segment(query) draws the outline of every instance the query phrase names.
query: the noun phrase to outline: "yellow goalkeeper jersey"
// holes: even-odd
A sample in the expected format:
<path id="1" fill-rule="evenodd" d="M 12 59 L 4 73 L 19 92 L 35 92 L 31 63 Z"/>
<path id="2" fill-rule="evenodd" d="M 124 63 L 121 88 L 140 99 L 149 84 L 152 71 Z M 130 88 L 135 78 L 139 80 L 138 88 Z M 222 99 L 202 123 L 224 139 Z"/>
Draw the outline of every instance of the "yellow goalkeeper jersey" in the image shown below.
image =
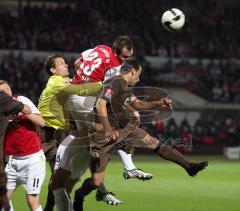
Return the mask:
<path id="1" fill-rule="evenodd" d="M 102 88 L 102 83 L 100 82 L 89 83 L 79 84 L 71 84 L 70 82 L 71 78 L 60 76 L 55 75 L 50 77 L 45 88 L 42 93 L 39 100 L 38 108 L 45 121 L 45 126 L 50 127 L 57 129 L 61 128 L 65 128 L 69 126 L 69 116 L 68 112 L 63 108 L 68 99 L 70 95 L 79 95 L 84 96 L 89 95 L 93 95 L 99 92 Z"/>

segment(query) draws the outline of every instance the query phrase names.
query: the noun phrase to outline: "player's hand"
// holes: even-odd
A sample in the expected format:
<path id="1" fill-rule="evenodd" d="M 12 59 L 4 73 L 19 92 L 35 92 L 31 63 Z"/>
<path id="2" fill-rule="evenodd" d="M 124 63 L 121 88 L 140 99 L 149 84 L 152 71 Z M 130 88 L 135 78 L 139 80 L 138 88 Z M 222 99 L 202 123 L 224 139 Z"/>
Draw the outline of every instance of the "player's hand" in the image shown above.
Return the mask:
<path id="1" fill-rule="evenodd" d="M 16 121 L 18 118 L 18 114 L 10 114 L 9 117 L 9 121 Z"/>
<path id="2" fill-rule="evenodd" d="M 172 100 L 167 98 L 164 98 L 159 100 L 159 105 L 163 107 L 167 107 L 171 109 L 172 109 Z"/>
<path id="3" fill-rule="evenodd" d="M 133 114 L 136 119 L 136 124 L 139 125 L 141 120 L 141 117 L 138 111 L 134 111 Z"/>
<path id="4" fill-rule="evenodd" d="M 108 132 L 107 130 L 105 134 L 108 141 L 109 143 L 112 139 L 113 140 L 115 141 L 119 136 L 119 135 L 118 131 L 112 130 L 108 130 Z"/>
<path id="5" fill-rule="evenodd" d="M 81 62 L 82 58 L 81 56 L 80 59 L 79 57 L 76 61 L 75 59 L 74 66 L 76 72 L 80 67 Z"/>

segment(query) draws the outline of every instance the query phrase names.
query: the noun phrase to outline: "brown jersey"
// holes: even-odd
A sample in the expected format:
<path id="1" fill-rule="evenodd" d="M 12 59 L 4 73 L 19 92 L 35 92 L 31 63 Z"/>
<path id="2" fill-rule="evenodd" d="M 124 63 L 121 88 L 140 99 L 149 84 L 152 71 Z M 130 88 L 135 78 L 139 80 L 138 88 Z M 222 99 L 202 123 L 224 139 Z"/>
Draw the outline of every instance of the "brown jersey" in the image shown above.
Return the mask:
<path id="1" fill-rule="evenodd" d="M 120 75 L 113 77 L 108 80 L 104 83 L 104 87 L 102 91 L 99 95 L 96 100 L 97 103 L 98 99 L 103 99 L 107 101 L 107 108 L 108 118 L 112 127 L 116 129 L 122 128 L 133 119 L 134 119 L 129 113 L 126 107 L 127 102 L 127 99 L 131 97 L 133 93 L 132 94 L 132 89 L 128 86 L 127 81 Z M 94 122 L 99 123 L 100 123 L 100 119 L 97 113 L 96 107 L 94 107 Z"/>
<path id="2" fill-rule="evenodd" d="M 24 106 L 22 103 L 15 100 L 2 91 L 0 91 L 0 165 L 2 165 L 3 153 L 3 143 L 5 135 L 6 130 L 8 125 L 8 115 L 11 114 L 16 114 L 22 110 Z M 2 166 L 0 166 L 0 168 L 2 168 L 4 167 Z M 1 170 L 3 169 L 0 169 Z"/>

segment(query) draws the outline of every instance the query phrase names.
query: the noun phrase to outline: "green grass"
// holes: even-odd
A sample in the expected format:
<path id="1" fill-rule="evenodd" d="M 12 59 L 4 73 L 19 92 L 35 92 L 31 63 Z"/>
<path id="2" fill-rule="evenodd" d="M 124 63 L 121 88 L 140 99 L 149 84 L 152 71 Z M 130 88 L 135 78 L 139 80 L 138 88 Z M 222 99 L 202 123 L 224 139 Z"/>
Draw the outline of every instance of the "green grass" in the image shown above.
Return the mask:
<path id="1" fill-rule="evenodd" d="M 227 160 L 221 157 L 193 157 L 194 159 L 209 160 L 210 164 L 205 171 L 199 173 L 198 177 L 192 178 L 187 175 L 184 170 L 173 163 L 158 159 L 156 156 L 135 156 L 135 163 L 141 168 L 152 173 L 155 177 L 150 181 L 143 182 L 134 179 L 125 181 L 122 177 L 122 164 L 118 158 L 114 158 L 108 165 L 106 176 L 106 184 L 109 189 L 116 194 L 124 203 L 117 207 L 109 206 L 101 202 L 96 202 L 95 198 L 95 193 L 92 193 L 86 200 L 84 205 L 85 211 L 108 211 L 112 210 L 121 211 L 159 211 L 223 211 L 240 211 L 240 162 Z M 14 207 L 16 211 L 23 211 L 28 210 L 23 189 L 19 188 L 16 192 L 13 198 Z M 45 204 L 47 188 L 47 183 L 49 176 L 49 168 L 47 177 L 42 188 L 41 199 L 42 204 Z M 88 172 L 84 177 L 90 176 Z M 79 187 L 80 183 L 75 186 Z"/>

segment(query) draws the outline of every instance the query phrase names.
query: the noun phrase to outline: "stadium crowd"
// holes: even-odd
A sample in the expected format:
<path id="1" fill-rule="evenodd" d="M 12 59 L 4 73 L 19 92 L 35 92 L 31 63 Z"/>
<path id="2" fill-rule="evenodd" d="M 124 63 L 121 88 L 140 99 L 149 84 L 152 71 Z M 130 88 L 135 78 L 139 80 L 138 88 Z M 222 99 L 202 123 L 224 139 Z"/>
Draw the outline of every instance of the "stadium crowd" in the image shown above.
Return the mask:
<path id="1" fill-rule="evenodd" d="M 143 0 L 118 1 L 110 0 L 103 1 L 97 0 L 82 0 L 72 6 L 61 4 L 56 7 L 49 6 L 44 4 L 41 6 L 31 6 L 30 4 L 19 9 L 18 15 L 16 16 L 7 11 L 0 11 L 0 48 L 7 49 L 23 49 L 61 51 L 80 52 L 99 43 L 109 44 L 117 35 L 126 33 L 134 39 L 136 52 L 146 55 L 154 55 L 176 57 L 217 58 L 239 58 L 240 54 L 239 47 L 239 41 L 240 31 L 235 29 L 239 24 L 239 4 L 232 4 L 223 7 L 216 1 L 209 0 L 204 2 L 199 0 L 195 1 L 172 1 L 162 0 L 160 4 L 158 0 L 147 2 Z M 179 33 L 172 33 L 165 31 L 161 25 L 161 15 L 165 9 L 169 9 L 170 5 L 182 9 L 186 15 L 186 23 L 183 30 Z"/>
<path id="2" fill-rule="evenodd" d="M 203 144 L 214 144 L 221 143 L 227 146 L 240 146 L 240 121 L 238 118 L 234 118 L 230 116 L 219 118 L 215 118 L 217 117 L 207 119 L 205 118 L 206 114 L 202 114 L 202 116 L 195 121 L 194 125 L 190 125 L 189 121 L 185 118 L 178 124 L 176 123 L 176 119 L 172 118 L 167 122 L 156 119 L 150 124 L 145 125 L 142 127 L 146 127 L 149 132 L 159 137 L 163 137 L 167 140 L 168 139 L 179 139 L 183 141 L 175 144 L 183 144 L 184 140 L 187 141 L 192 140 L 193 144 L 197 142 Z"/>
<path id="3" fill-rule="evenodd" d="M 164 65 L 160 68 L 152 72 L 152 79 L 162 86 L 166 87 L 168 86 L 183 87 L 203 97 L 211 102 L 227 102 L 229 103 L 240 102 L 240 91 L 239 87 L 240 83 L 240 66 L 236 62 L 229 60 L 219 62 L 212 60 L 207 64 L 203 64 L 202 60 L 197 61 L 195 64 L 190 64 L 190 60 L 184 59 L 177 63 L 174 63 L 170 60 Z M 156 77 L 156 71 L 159 74 Z"/>
<path id="4" fill-rule="evenodd" d="M 156 70 L 151 68 L 144 58 L 139 58 L 144 68 L 143 76 L 140 85 L 145 85 L 156 86 L 167 87 L 171 86 L 178 87 L 183 87 L 199 95 L 212 102 L 240 102 L 240 94 L 239 83 L 240 85 L 239 65 L 230 62 L 220 63 L 211 62 L 206 66 L 200 62 L 196 65 L 191 65 L 186 61 L 174 64 L 170 61 L 164 66 Z M 9 81 L 16 94 L 19 93 L 23 94 L 33 100 L 33 102 L 37 102 L 42 89 L 44 88 L 48 77 L 43 68 L 43 60 L 37 57 L 29 61 L 25 60 L 21 54 L 17 55 L 17 56 L 10 53 L 3 56 L 0 62 L 1 67 L 0 72 L 1 78 Z M 73 66 L 73 59 L 71 59 L 67 62 L 70 66 L 70 72 L 74 73 Z"/>
<path id="5" fill-rule="evenodd" d="M 231 62 L 233 58 L 239 58 L 240 52 L 238 48 L 239 42 L 239 30 L 235 30 L 235 26 L 239 25 L 239 4 L 221 7 L 216 1 L 194 1 L 194 7 L 192 1 L 162 1 L 161 4 L 156 0 L 150 2 L 129 0 L 133 6 L 129 7 L 129 2 L 121 1 L 113 2 L 113 0 L 101 1 L 88 1 L 82 0 L 77 3 L 72 4 L 60 4 L 56 7 L 45 4 L 39 6 L 28 4 L 19 9 L 18 15 L 5 11 L 0 11 L 0 49 L 7 49 L 36 50 L 70 52 L 81 52 L 100 43 L 110 44 L 117 35 L 126 33 L 132 37 L 134 41 L 135 48 L 138 55 L 149 55 L 165 57 L 181 57 L 183 62 L 176 64 L 169 62 L 157 72 L 160 76 L 156 77 L 156 71 L 148 68 L 148 78 L 142 77 L 146 85 L 162 84 L 160 85 L 182 86 L 196 93 L 210 101 L 221 102 L 240 102 L 239 77 L 239 67 Z M 35 103 L 47 79 L 42 72 L 42 61 L 36 58 L 30 62 L 25 61 L 20 54 L 16 59 L 10 54 L 2 58 L 0 74 L 3 79 L 7 79 L 16 91 L 29 96 Z M 161 27 L 161 14 L 168 8 L 169 4 L 182 9 L 186 15 L 186 25 L 180 33 L 169 33 Z M 202 58 L 211 59 L 215 58 L 226 59 L 228 62 L 218 64 L 212 61 L 207 67 L 200 62 Z M 199 58 L 199 64 L 192 66 L 186 58 Z M 29 79 L 37 82 L 30 86 Z M 142 17 L 140 22 L 137 18 Z"/>

